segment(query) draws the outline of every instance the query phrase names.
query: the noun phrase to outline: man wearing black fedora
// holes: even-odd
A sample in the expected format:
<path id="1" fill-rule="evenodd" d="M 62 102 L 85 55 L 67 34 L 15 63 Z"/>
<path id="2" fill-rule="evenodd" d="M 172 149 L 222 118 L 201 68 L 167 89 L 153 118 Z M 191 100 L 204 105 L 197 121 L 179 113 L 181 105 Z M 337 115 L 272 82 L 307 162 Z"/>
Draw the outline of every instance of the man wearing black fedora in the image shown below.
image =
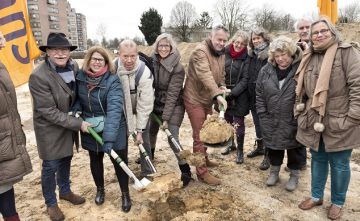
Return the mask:
<path id="1" fill-rule="evenodd" d="M 87 132 L 87 128 L 91 124 L 69 115 L 70 109 L 75 100 L 75 76 L 79 68 L 76 62 L 70 59 L 70 51 L 75 50 L 78 46 L 72 46 L 63 33 L 50 33 L 47 39 L 47 45 L 40 46 L 39 49 L 46 53 L 45 61 L 38 66 L 32 73 L 29 80 L 29 86 L 33 101 L 33 116 L 34 128 L 39 156 L 43 160 L 42 165 L 41 180 L 42 190 L 47 210 L 51 220 L 64 220 L 64 215 L 58 206 L 55 190 L 57 184 L 59 188 L 59 198 L 70 202 L 75 205 L 81 204 L 85 202 L 84 198 L 72 192 L 70 188 L 70 168 L 73 151 L 75 133 L 81 129 L 83 132 Z"/>

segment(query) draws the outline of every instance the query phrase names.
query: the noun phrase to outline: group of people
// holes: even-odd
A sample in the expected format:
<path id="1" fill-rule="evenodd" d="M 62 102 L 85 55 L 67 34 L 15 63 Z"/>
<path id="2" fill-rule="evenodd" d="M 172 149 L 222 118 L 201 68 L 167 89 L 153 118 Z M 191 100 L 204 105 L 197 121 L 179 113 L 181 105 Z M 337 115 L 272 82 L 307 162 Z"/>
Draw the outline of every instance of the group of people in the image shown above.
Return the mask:
<path id="1" fill-rule="evenodd" d="M 360 142 L 357 138 L 360 128 L 360 95 L 360 53 L 349 44 L 343 43 L 337 30 L 327 19 L 321 19 L 314 22 L 303 17 L 294 25 L 301 39 L 297 43 L 284 36 L 279 36 L 272 41 L 264 29 L 256 28 L 249 33 L 239 30 L 228 43 L 229 33 L 224 26 L 218 25 L 213 28 L 208 38 L 199 44 L 191 53 L 187 75 L 180 61 L 181 56 L 171 35 L 164 33 L 158 36 L 153 46 L 153 54 L 149 59 L 139 55 L 136 43 L 131 40 L 124 40 L 119 44 L 118 57 L 114 60 L 105 48 L 96 45 L 87 51 L 81 68 L 70 57 L 70 52 L 77 47 L 70 44 L 63 33 L 50 33 L 46 44 L 38 48 L 46 53 L 45 60 L 30 75 L 29 86 L 33 101 L 33 120 L 39 156 L 42 160 L 41 185 L 47 211 L 51 220 L 64 220 L 65 216 L 58 206 L 55 190 L 59 186 L 59 198 L 75 205 L 85 203 L 85 198 L 73 192 L 70 187 L 70 171 L 74 145 L 79 148 L 78 130 L 81 136 L 81 146 L 88 151 L 91 171 L 96 187 L 95 203 L 100 206 L 105 200 L 104 166 L 103 162 L 104 154 L 114 151 L 128 164 L 128 138 L 133 136 L 136 144 L 142 144 L 150 157 L 154 158 L 157 135 L 160 129 L 168 129 L 179 144 L 179 131 L 186 110 L 191 124 L 193 136 L 193 152 L 203 154 L 205 163 L 195 169 L 199 180 L 210 185 L 219 185 L 222 181 L 210 173 L 209 168 L 218 166 L 217 162 L 209 159 L 206 148 L 200 140 L 200 131 L 207 115 L 212 113 L 214 104 L 222 105 L 225 110 L 225 120 L 234 126 L 237 135 L 222 154 L 226 155 L 237 149 L 236 164 L 244 163 L 245 116 L 251 112 L 256 134 L 254 149 L 246 155 L 250 158 L 264 154 L 260 169 L 271 169 L 265 185 L 274 186 L 279 180 L 279 174 L 286 150 L 288 160 L 287 165 L 290 176 L 285 188 L 289 191 L 294 191 L 298 185 L 300 170 L 306 168 L 306 146 L 311 150 L 311 197 L 299 204 L 300 209 L 306 210 L 322 205 L 329 164 L 331 171 L 331 205 L 327 213 L 330 219 L 340 218 L 350 179 L 350 169 L 349 165 L 352 149 L 358 147 Z M 1 65 L 0 116 L 1 123 L 0 140 L 0 168 L 11 168 L 10 173 L 0 173 L 0 212 L 7 221 L 20 219 L 16 212 L 13 185 L 32 170 L 30 160 L 25 148 L 25 139 L 17 109 L 15 91 L 5 67 Z M 132 204 L 128 189 L 129 177 L 115 160 L 111 158 L 121 191 L 121 209 L 125 212 L 130 211 Z M 186 187 L 193 178 L 189 164 L 180 157 L 178 148 L 169 140 L 169 144 L 176 157 L 181 173 L 181 180 Z M 149 178 L 153 172 L 141 154 L 141 176 Z M 102 146 L 89 133 L 89 126 L 99 133 L 103 140 Z M 4 37 L 0 35 L 0 48 L 5 46 Z M 157 115 L 162 123 L 158 124 L 151 114 Z"/>

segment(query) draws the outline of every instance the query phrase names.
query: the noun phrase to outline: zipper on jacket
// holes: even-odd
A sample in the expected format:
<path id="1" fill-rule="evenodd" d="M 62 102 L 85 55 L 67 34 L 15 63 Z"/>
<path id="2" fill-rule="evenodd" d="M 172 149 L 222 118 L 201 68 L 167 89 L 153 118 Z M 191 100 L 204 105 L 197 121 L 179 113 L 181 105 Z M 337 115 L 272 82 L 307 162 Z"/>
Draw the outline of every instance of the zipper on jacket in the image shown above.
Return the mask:
<path id="1" fill-rule="evenodd" d="M 230 82 L 229 86 L 232 86 L 232 68 L 234 59 L 233 58 L 231 62 L 230 73 L 230 81 L 229 84 Z"/>

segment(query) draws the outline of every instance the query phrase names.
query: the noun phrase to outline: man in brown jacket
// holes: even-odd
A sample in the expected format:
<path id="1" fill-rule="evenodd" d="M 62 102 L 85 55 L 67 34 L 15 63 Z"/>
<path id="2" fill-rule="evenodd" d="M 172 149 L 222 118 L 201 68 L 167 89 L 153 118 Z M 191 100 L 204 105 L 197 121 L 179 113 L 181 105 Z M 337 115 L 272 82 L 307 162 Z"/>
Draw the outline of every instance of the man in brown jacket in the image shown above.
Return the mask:
<path id="1" fill-rule="evenodd" d="M 200 139 L 200 130 L 208 114 L 211 114 L 212 110 L 212 106 L 215 101 L 224 106 L 225 111 L 227 107 L 226 100 L 221 95 L 226 91 L 224 74 L 225 50 L 225 45 L 229 36 L 228 31 L 224 26 L 219 25 L 214 27 L 208 38 L 198 45 L 192 53 L 190 58 L 188 72 L 184 88 L 184 94 L 185 108 L 190 120 L 193 132 L 193 152 L 199 152 L 204 154 L 206 159 L 206 165 L 196 168 L 197 175 L 200 180 L 211 185 L 217 185 L 222 184 L 220 180 L 210 174 L 207 167 L 217 166 L 217 163 L 209 161 L 206 153 L 206 149 Z"/>
<path id="2" fill-rule="evenodd" d="M 38 48 L 46 53 L 45 61 L 36 68 L 30 76 L 29 85 L 30 90 L 33 100 L 33 119 L 39 157 L 43 160 L 42 166 L 41 181 L 43 194 L 48 213 L 51 220 L 64 220 L 64 215 L 58 206 L 55 192 L 56 184 L 59 186 L 59 192 L 60 198 L 68 201 L 75 205 L 84 203 L 86 199 L 73 193 L 70 188 L 70 166 L 73 153 L 74 133 L 81 129 L 83 132 L 87 132 L 87 127 L 92 125 L 86 122 L 69 115 L 70 109 L 75 100 L 75 75 L 78 69 L 78 65 L 70 59 L 70 52 L 77 47 L 71 45 L 63 33 L 50 33 L 46 45 Z"/>

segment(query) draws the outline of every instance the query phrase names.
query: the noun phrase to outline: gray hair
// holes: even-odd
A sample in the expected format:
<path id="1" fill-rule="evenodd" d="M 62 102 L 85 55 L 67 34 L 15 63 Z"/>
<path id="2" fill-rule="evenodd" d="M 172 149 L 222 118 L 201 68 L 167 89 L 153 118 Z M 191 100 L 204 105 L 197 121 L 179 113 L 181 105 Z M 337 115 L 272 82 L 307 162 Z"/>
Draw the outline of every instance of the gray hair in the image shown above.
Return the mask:
<path id="1" fill-rule="evenodd" d="M 280 36 L 276 38 L 270 43 L 268 54 L 269 56 L 268 61 L 274 65 L 275 63 L 275 52 L 284 52 L 288 53 L 289 56 L 293 56 L 296 52 L 297 51 L 297 47 L 293 40 L 288 37 L 284 36 Z"/>
<path id="2" fill-rule="evenodd" d="M 243 41 L 244 44 L 247 45 L 248 45 L 249 41 L 250 37 L 249 39 L 249 34 L 247 32 L 240 30 L 238 30 L 234 35 L 231 40 L 232 43 L 236 41 L 237 38 L 241 37 Z"/>
<path id="3" fill-rule="evenodd" d="M 299 31 L 298 26 L 300 22 L 308 22 L 309 24 L 313 23 L 313 19 L 309 17 L 303 17 L 299 19 L 294 23 L 294 27 L 295 31 Z"/>
<path id="4" fill-rule="evenodd" d="M 229 31 L 224 25 L 220 24 L 213 26 L 212 31 L 212 33 L 214 33 L 220 30 L 222 30 L 226 33 L 229 33 Z"/>
<path id="5" fill-rule="evenodd" d="M 251 32 L 250 36 L 249 45 L 251 49 L 254 49 L 255 47 L 252 41 L 252 37 L 254 34 L 260 36 L 265 40 L 263 41 L 269 44 L 271 40 L 270 36 L 269 36 L 267 31 L 265 29 L 258 27 L 256 28 L 254 28 Z"/>
<path id="6" fill-rule="evenodd" d="M 311 38 L 310 41 L 310 45 L 311 49 L 313 45 L 312 38 L 312 34 L 314 25 L 321 23 L 321 22 L 326 24 L 332 34 L 334 38 L 335 42 L 339 42 L 342 41 L 341 35 L 340 33 L 335 27 L 328 19 L 323 17 L 315 21 L 311 24 L 310 33 Z"/>
<path id="7" fill-rule="evenodd" d="M 158 54 L 158 45 L 160 40 L 165 39 L 167 40 L 170 45 L 171 48 L 170 49 L 171 52 L 176 49 L 176 44 L 171 34 L 165 33 L 163 33 L 159 35 L 156 39 L 156 40 L 153 45 L 153 49 L 155 54 Z"/>
<path id="8" fill-rule="evenodd" d="M 139 51 L 137 49 L 137 45 L 133 40 L 129 39 L 123 39 L 125 40 L 121 41 L 118 48 L 120 54 L 122 48 L 134 48 L 137 50 L 135 51 Z"/>

